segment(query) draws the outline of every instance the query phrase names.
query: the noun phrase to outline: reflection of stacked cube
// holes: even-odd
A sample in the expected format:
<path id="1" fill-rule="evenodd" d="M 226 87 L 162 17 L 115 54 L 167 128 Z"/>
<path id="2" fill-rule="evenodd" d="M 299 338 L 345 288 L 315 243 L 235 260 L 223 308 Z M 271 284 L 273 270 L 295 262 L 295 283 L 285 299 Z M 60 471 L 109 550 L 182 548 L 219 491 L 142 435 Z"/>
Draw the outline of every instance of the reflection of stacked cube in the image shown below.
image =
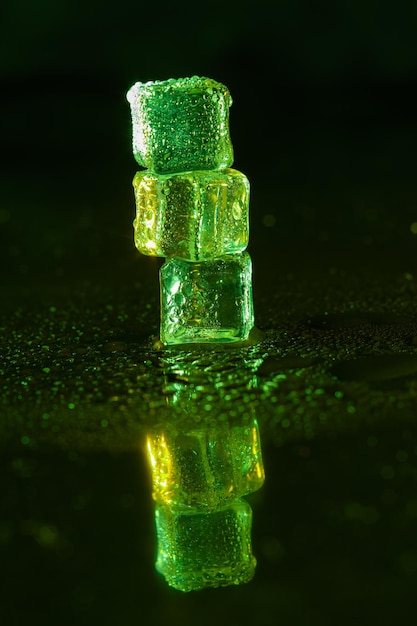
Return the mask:
<path id="1" fill-rule="evenodd" d="M 223 85 L 207 78 L 193 77 L 184 79 L 136 83 L 126 94 L 132 109 L 134 157 L 146 170 L 136 173 L 133 183 L 136 201 L 135 244 L 139 251 L 147 255 L 168 258 L 160 270 L 161 292 L 161 341 L 166 344 L 193 342 L 226 342 L 246 340 L 253 326 L 253 312 L 250 256 L 245 251 L 248 241 L 249 182 L 243 174 L 231 168 L 233 151 L 229 133 L 228 110 L 232 102 L 228 89 Z"/>
<path id="2" fill-rule="evenodd" d="M 260 489 L 264 480 L 264 470 L 262 460 L 258 424 L 254 420 L 246 425 L 215 429 L 203 429 L 177 433 L 173 427 L 149 433 L 147 444 L 153 482 L 153 496 L 156 502 L 155 517 L 158 543 L 156 567 L 170 585 L 183 591 L 198 590 L 207 587 L 217 587 L 248 582 L 254 574 L 256 563 L 251 547 L 252 508 L 242 497 Z"/>

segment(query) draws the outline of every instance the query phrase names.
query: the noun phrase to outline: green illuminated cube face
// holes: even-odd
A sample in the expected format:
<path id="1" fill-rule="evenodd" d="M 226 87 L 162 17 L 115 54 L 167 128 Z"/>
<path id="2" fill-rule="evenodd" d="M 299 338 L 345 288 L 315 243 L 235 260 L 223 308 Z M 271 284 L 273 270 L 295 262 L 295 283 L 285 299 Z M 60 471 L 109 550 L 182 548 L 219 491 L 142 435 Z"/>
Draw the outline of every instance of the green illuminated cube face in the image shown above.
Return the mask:
<path id="1" fill-rule="evenodd" d="M 213 261 L 191 263 L 177 259 L 168 259 L 160 269 L 161 299 L 161 315 L 160 338 L 165 345 L 169 344 L 243 341 L 247 339 L 254 323 L 252 292 L 252 266 L 250 257 L 247 252 L 225 256 Z"/>
<path id="2" fill-rule="evenodd" d="M 247 247 L 249 232 L 248 214 L 249 210 L 249 182 L 245 175 L 233 169 L 227 169 L 220 171 L 196 171 L 177 174 L 159 175 L 146 171 L 138 172 L 133 181 L 136 203 L 136 217 L 134 221 L 134 235 L 136 247 L 142 254 L 163 257 L 175 257 L 190 261 L 210 260 L 224 255 L 242 252 Z"/>
<path id="3" fill-rule="evenodd" d="M 178 172 L 189 170 L 229 168 L 233 161 L 233 150 L 230 138 L 229 125 L 229 110 L 232 100 L 227 87 L 209 78 L 195 76 L 190 78 L 170 79 L 162 81 L 139 82 L 132 86 L 127 95 L 131 108 L 133 127 L 133 150 L 135 158 L 139 164 L 157 173 Z"/>
<path id="4" fill-rule="evenodd" d="M 215 429 L 204 429 L 185 432 L 174 432 L 167 430 L 149 433 L 147 440 L 148 456 L 152 472 L 153 496 L 157 503 L 185 509 L 199 508 L 207 510 L 224 506 L 236 499 L 258 490 L 264 482 L 264 471 L 262 459 L 258 423 L 254 420 L 246 425 Z"/>
<path id="5" fill-rule="evenodd" d="M 189 514 L 168 507 L 158 506 L 155 512 L 155 517 L 157 536 L 157 553 L 156 568 L 165 578 L 169 585 L 182 591 L 199 590 L 208 587 L 217 587 L 248 582 L 253 577 L 257 561 L 252 554 L 251 540 L 252 511 L 249 504 L 241 500 L 237 500 L 228 507 L 209 513 L 198 512 Z"/>

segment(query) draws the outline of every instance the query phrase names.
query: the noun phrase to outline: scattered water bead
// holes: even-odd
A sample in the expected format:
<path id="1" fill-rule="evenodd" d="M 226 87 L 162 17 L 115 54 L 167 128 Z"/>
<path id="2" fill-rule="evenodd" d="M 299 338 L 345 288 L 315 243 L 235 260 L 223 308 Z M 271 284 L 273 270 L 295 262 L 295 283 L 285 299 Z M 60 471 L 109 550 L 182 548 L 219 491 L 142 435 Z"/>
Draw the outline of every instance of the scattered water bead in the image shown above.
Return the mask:
<path id="1" fill-rule="evenodd" d="M 230 167 L 233 161 L 233 152 L 229 129 L 229 108 L 233 102 L 227 87 L 209 78 L 194 76 L 190 78 L 170 79 L 163 81 L 136 82 L 126 95 L 131 107 L 133 127 L 133 150 L 136 161 L 141 165 L 155 172 L 179 172 L 187 170 L 216 169 Z"/>
<path id="2" fill-rule="evenodd" d="M 258 423 L 254 420 L 246 425 L 213 429 L 202 429 L 185 432 L 177 432 L 168 428 L 150 433 L 147 439 L 148 456 L 152 472 L 153 496 L 157 503 L 175 507 L 210 509 L 224 506 L 233 500 L 258 490 L 264 482 L 264 471 L 262 459 Z"/>
<path id="3" fill-rule="evenodd" d="M 189 262 L 173 258 L 164 263 L 160 271 L 161 297 L 161 315 L 160 338 L 163 344 L 169 344 L 243 341 L 247 339 L 254 324 L 254 318 L 252 294 L 252 265 L 250 256 L 246 251 L 240 254 L 227 255 L 213 261 L 197 262 Z"/>
<path id="4" fill-rule="evenodd" d="M 409 376 L 414 376 L 417 372 L 417 355 L 404 353 L 396 354 L 383 354 L 340 361 L 335 363 L 331 369 L 331 373 L 340 380 L 345 380 L 377 382 L 388 381 Z"/>
<path id="5" fill-rule="evenodd" d="M 224 255 L 242 252 L 247 247 L 249 234 L 249 181 L 245 175 L 233 168 L 217 171 L 192 171 L 173 174 L 157 174 L 147 171 L 138 172 L 133 179 L 136 202 L 136 217 L 134 221 L 134 237 L 136 247 L 142 254 L 163 257 L 175 257 L 191 261 L 210 260 Z"/>
<path id="6" fill-rule="evenodd" d="M 209 513 L 196 511 L 189 513 L 163 506 L 156 506 L 155 517 L 157 536 L 157 551 L 156 568 L 165 578 L 169 585 L 184 592 L 211 587 L 219 587 L 248 582 L 254 576 L 256 561 L 252 553 L 251 541 L 252 511 L 250 505 L 242 500 L 236 500 L 232 505 Z"/>

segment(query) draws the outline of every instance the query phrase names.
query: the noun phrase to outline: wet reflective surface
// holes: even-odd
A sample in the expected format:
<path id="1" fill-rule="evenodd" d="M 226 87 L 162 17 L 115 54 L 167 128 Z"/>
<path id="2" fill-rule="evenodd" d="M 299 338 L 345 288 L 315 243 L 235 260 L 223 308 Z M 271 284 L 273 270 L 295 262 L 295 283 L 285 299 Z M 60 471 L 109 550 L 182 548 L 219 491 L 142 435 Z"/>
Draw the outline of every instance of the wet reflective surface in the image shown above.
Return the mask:
<path id="1" fill-rule="evenodd" d="M 157 262 L 140 257 L 133 247 L 131 226 L 134 204 L 130 192 L 131 171 L 110 178 L 107 202 L 81 205 L 77 185 L 56 211 L 57 183 L 31 180 L 30 190 L 39 200 L 36 220 L 28 203 L 29 190 L 7 195 L 7 212 L 3 211 L 1 331 L 1 396 L 0 551 L 5 580 L 0 590 L 0 613 L 4 624 L 136 624 L 141 622 L 203 624 L 335 623 L 391 622 L 413 605 L 417 580 L 417 474 L 416 381 L 417 309 L 415 238 L 411 226 L 415 221 L 415 181 L 404 152 L 397 151 L 399 165 L 392 164 L 389 182 L 375 164 L 383 142 L 387 159 L 397 145 L 408 146 L 412 135 L 397 133 L 375 145 L 359 141 L 345 157 L 346 141 L 339 146 L 331 134 L 319 154 L 326 163 L 363 163 L 350 169 L 347 182 L 316 167 L 311 178 L 299 178 L 312 158 L 315 134 L 306 135 L 295 147 L 278 192 L 254 171 L 252 245 L 255 315 L 259 331 L 246 346 L 162 349 L 154 342 L 159 327 Z M 172 589 L 155 569 L 157 542 L 151 469 L 146 454 L 146 437 L 169 426 L 175 433 L 208 431 L 217 433 L 255 418 L 258 424 L 265 470 L 265 485 L 244 497 L 253 510 L 251 544 L 258 565 L 250 583 L 187 593 Z"/>

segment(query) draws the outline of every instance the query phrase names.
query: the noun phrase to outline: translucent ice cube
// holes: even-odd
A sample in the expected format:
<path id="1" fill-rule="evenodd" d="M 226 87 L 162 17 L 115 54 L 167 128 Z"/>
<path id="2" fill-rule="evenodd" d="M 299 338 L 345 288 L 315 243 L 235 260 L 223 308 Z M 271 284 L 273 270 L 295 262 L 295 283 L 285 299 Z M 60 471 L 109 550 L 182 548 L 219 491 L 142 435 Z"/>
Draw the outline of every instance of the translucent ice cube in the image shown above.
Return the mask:
<path id="1" fill-rule="evenodd" d="M 165 262 L 160 271 L 161 295 L 161 316 L 160 339 L 165 344 L 224 342 L 243 341 L 247 339 L 254 323 L 252 292 L 252 268 L 251 259 L 247 251 L 240 254 L 227 255 L 213 261 L 197 262 L 192 263 L 174 258 Z"/>
<path id="2" fill-rule="evenodd" d="M 158 503 L 186 509 L 197 507 L 208 510 L 225 505 L 231 501 L 258 490 L 264 482 L 264 474 L 258 425 L 256 419 L 246 424 L 226 427 L 196 429 L 177 433 L 173 428 L 158 429 L 148 434 L 147 445 L 152 474 L 153 496 Z"/>
<path id="3" fill-rule="evenodd" d="M 165 578 L 169 585 L 182 591 L 199 590 L 208 587 L 217 587 L 248 582 L 254 576 L 256 561 L 252 553 L 251 542 L 252 511 L 249 504 L 241 499 L 228 506 L 210 513 L 202 512 L 185 513 L 163 506 L 157 506 L 155 512 L 157 539 L 157 553 L 156 568 Z"/>
<path id="4" fill-rule="evenodd" d="M 229 130 L 229 111 L 232 101 L 229 91 L 225 86 L 209 78 L 194 76 L 190 78 L 171 79 L 160 81 L 138 82 L 132 86 L 127 95 L 131 108 L 133 127 L 133 150 L 135 158 L 139 164 L 155 172 L 178 172 L 189 170 L 229 168 L 233 161 L 233 151 Z"/>
<path id="5" fill-rule="evenodd" d="M 247 247 L 249 232 L 248 216 L 249 206 L 249 182 L 245 175 L 233 168 L 217 171 L 195 171 L 164 175 L 143 171 L 136 174 L 133 181 L 135 193 L 137 214 L 134 223 L 135 246 L 144 255 L 181 258 L 190 261 L 210 260 L 224 255 L 242 252 Z"/>

